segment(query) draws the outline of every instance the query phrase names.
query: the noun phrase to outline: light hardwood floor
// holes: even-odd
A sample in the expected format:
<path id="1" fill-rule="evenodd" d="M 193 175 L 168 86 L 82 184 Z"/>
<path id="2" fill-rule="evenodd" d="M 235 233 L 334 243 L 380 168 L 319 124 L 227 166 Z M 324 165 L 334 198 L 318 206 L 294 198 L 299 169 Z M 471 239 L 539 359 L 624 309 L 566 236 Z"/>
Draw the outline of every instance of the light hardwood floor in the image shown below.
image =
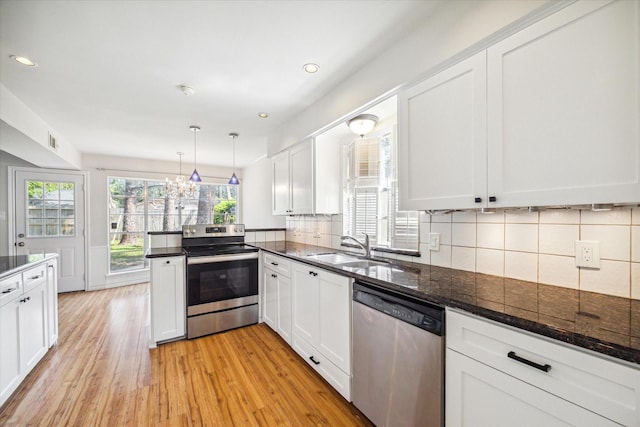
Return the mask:
<path id="1" fill-rule="evenodd" d="M 101 291 L 61 294 L 59 299 L 60 337 L 57 345 L 51 349 L 14 395 L 0 410 L 0 426 L 306 426 L 371 426 L 368 420 L 318 376 L 266 325 L 255 325 L 194 340 L 185 340 L 162 345 L 156 349 L 148 350 L 148 284 L 142 284 Z"/>

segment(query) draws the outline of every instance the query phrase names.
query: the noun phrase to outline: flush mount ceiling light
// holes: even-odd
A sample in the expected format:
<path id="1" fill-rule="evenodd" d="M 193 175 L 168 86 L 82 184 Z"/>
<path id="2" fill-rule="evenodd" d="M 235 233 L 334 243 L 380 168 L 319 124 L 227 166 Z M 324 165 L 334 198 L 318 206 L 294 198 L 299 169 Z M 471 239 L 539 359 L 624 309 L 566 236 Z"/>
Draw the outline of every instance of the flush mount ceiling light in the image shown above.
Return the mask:
<path id="1" fill-rule="evenodd" d="M 194 88 L 186 85 L 179 85 L 178 88 L 185 96 L 193 95 L 195 92 Z"/>
<path id="2" fill-rule="evenodd" d="M 191 176 L 190 177 L 189 181 L 194 182 L 200 182 L 202 181 L 200 176 L 197 171 L 196 166 L 196 147 L 197 149 L 196 140 L 196 134 L 200 131 L 200 127 L 198 126 L 192 125 L 188 128 L 193 132 L 194 136 L 194 170 Z"/>
<path id="3" fill-rule="evenodd" d="M 263 118 L 268 118 L 269 116 L 269 114 L 265 112 L 260 112 L 259 114 L 258 112 L 258 117 Z"/>
<path id="4" fill-rule="evenodd" d="M 317 64 L 313 63 L 306 63 L 308 64 L 304 64 L 303 67 L 304 71 L 311 74 L 318 72 L 320 67 Z"/>
<path id="5" fill-rule="evenodd" d="M 228 184 L 233 185 L 238 185 L 239 181 L 235 173 L 235 141 L 236 139 L 239 135 L 236 133 L 229 133 L 229 135 L 233 140 L 233 173 L 228 183 Z"/>
<path id="6" fill-rule="evenodd" d="M 375 127 L 378 121 L 379 120 L 377 116 L 370 114 L 361 114 L 354 117 L 347 121 L 347 124 L 352 132 L 362 137 L 367 134 L 371 132 Z"/>
<path id="7" fill-rule="evenodd" d="M 26 57 L 14 55 L 10 55 L 10 58 L 23 65 L 31 67 L 36 67 L 37 65 L 35 62 Z"/>

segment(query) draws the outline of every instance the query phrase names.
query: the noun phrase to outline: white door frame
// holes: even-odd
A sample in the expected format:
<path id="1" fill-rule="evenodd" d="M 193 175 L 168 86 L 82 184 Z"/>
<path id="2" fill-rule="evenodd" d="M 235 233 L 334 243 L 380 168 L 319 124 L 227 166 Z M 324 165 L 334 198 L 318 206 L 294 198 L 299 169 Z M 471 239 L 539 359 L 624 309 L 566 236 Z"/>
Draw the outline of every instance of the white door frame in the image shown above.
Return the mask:
<path id="1" fill-rule="evenodd" d="M 8 225 L 8 253 L 12 255 L 16 255 L 15 237 L 16 235 L 15 225 L 16 211 L 15 188 L 16 172 L 20 171 L 27 172 L 42 173 L 65 174 L 74 174 L 81 175 L 84 181 L 83 196 L 84 218 L 83 249 L 85 254 L 84 259 L 85 291 L 89 290 L 89 252 L 88 237 L 90 232 L 89 215 L 89 207 L 87 191 L 89 187 L 89 174 L 84 171 L 60 169 L 51 169 L 22 167 L 8 166 L 8 186 L 7 190 L 8 204 L 8 212 L 11 216 L 11 220 L 7 221 Z"/>

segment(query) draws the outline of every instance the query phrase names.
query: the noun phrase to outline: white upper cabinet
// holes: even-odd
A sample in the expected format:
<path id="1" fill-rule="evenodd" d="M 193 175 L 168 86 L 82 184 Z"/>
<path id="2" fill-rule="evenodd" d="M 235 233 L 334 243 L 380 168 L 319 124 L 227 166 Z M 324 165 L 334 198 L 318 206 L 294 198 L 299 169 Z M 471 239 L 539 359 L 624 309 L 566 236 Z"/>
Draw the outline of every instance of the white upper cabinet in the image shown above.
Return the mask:
<path id="1" fill-rule="evenodd" d="M 577 2 L 512 35 L 474 56 L 402 92 L 399 97 L 399 136 L 401 209 L 459 209 L 485 207 L 550 206 L 598 203 L 632 203 L 640 201 L 639 78 L 639 3 L 634 1 L 594 1 Z"/>
<path id="2" fill-rule="evenodd" d="M 399 164 L 405 166 L 399 168 L 401 210 L 436 209 L 454 209 L 474 207 L 476 196 L 483 202 L 486 191 L 486 53 L 482 52 L 400 93 L 398 111 L 399 123 Z"/>
<path id="3" fill-rule="evenodd" d="M 583 1 L 572 5 L 491 47 L 488 51 L 488 130 L 489 192 L 497 197 L 496 206 L 550 205 L 640 202 L 640 143 L 638 131 L 639 111 L 639 80 L 638 1 Z"/>
<path id="4" fill-rule="evenodd" d="M 340 154 L 338 141 L 324 141 L 320 142 L 308 139 L 273 157 L 272 161 L 273 175 L 273 215 L 330 214 L 340 213 Z"/>

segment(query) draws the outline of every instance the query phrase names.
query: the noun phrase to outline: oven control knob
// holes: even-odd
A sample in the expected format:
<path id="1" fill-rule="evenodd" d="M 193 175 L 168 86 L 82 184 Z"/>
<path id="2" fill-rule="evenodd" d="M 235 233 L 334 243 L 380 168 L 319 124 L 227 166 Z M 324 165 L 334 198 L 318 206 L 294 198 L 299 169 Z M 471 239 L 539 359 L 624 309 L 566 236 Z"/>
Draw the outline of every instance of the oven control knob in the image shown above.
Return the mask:
<path id="1" fill-rule="evenodd" d="M 197 231 L 195 229 L 191 229 L 191 233 L 195 233 Z"/>

